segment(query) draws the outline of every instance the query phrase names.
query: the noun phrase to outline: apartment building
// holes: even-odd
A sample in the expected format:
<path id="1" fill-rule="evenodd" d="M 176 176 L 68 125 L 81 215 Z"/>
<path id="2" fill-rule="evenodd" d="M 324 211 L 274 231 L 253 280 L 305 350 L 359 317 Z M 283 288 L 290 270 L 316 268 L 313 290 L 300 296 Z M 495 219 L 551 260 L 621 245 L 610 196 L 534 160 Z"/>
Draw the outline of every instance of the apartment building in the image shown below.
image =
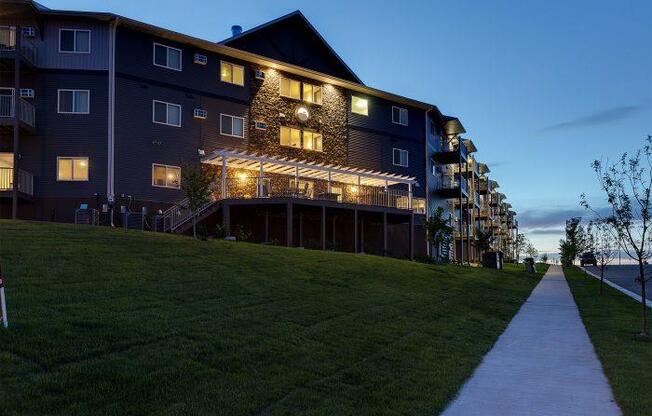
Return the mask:
<path id="1" fill-rule="evenodd" d="M 230 233 L 237 228 L 252 241 L 408 257 L 432 255 L 434 248 L 427 245 L 423 220 L 441 205 L 458 231 L 450 247 L 435 248 L 448 257 L 471 262 L 480 261 L 474 238 L 476 228 L 498 224 L 495 249 L 507 249 L 513 216 L 496 217 L 496 223 L 482 216 L 483 203 L 500 210 L 480 187 L 490 170 L 471 156 L 476 150 L 459 119 L 442 114 L 434 105 L 370 87 L 362 82 L 299 11 L 246 31 L 234 25 L 233 36 L 219 43 L 196 38 L 109 13 L 50 10 L 33 1 L 3 0 L 0 18 L 0 217 L 71 222 L 80 204 L 87 204 L 120 221 L 120 212 L 146 210 L 157 230 L 185 232 L 193 216 L 210 229 L 220 223 Z M 184 170 L 200 165 L 215 172 L 214 201 L 192 214 L 184 205 L 182 182 Z"/>

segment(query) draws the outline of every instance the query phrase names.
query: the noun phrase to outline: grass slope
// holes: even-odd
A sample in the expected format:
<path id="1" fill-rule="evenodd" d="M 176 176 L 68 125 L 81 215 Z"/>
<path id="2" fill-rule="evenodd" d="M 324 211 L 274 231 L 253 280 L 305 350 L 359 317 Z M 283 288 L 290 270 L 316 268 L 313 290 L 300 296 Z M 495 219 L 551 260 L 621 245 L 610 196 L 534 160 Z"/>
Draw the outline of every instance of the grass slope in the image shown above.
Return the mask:
<path id="1" fill-rule="evenodd" d="M 0 393 L 3 415 L 29 414 L 102 415 L 151 414 L 163 415 L 206 414 L 233 415 L 359 415 L 434 414 L 443 409 L 507 325 L 541 276 L 529 276 L 513 268 L 500 272 L 450 266 L 441 267 L 370 256 L 282 248 L 221 241 L 202 242 L 178 236 L 56 224 L 0 221 L 0 253 L 6 276 L 11 330 L 0 332 Z"/>
<path id="2" fill-rule="evenodd" d="M 652 342 L 644 342 L 636 339 L 634 335 L 640 332 L 640 303 L 605 284 L 603 296 L 599 296 L 599 280 L 586 275 L 578 267 L 564 268 L 565 274 L 585 325 L 612 387 L 616 399 L 626 416 L 642 415 L 650 415 L 652 411 L 652 395 L 649 390 L 652 385 Z"/>

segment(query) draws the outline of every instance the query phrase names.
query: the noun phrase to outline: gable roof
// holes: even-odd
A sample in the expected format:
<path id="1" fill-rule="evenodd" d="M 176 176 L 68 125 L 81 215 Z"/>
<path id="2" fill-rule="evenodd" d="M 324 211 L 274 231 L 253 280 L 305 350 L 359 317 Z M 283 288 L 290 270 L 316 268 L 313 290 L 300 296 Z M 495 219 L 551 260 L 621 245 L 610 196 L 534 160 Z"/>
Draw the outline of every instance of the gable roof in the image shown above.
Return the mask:
<path id="1" fill-rule="evenodd" d="M 296 65 L 324 73 L 359 84 L 363 84 L 359 77 L 354 73 L 299 10 L 255 27 L 230 38 L 223 40 L 220 44 Z"/>

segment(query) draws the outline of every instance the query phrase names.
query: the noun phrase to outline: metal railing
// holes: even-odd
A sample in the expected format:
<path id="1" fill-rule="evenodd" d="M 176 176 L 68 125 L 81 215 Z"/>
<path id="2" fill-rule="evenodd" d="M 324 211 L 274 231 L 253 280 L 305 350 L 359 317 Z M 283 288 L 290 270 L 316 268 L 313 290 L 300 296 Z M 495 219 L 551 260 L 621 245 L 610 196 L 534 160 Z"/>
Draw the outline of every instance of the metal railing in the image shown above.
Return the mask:
<path id="1" fill-rule="evenodd" d="M 33 196 L 33 176 L 32 174 L 21 169 L 18 169 L 17 176 L 17 189 L 21 192 Z M 0 191 L 9 191 L 14 189 L 13 175 L 14 169 L 12 168 L 0 168 Z"/>
<path id="2" fill-rule="evenodd" d="M 22 98 L 19 98 L 18 103 L 18 114 L 20 121 L 32 127 L 35 127 L 35 121 L 36 113 L 34 104 Z M 15 95 L 0 95 L 0 118 L 11 118 L 15 117 Z"/>
<path id="3" fill-rule="evenodd" d="M 0 51 L 16 51 L 16 26 L 0 26 Z M 37 54 L 36 46 L 32 40 L 23 36 L 22 35 L 21 40 L 20 54 L 27 60 L 33 64 L 36 64 Z"/>
<path id="4" fill-rule="evenodd" d="M 464 193 L 468 193 L 468 183 L 467 179 L 459 176 L 458 174 L 454 176 L 444 176 L 440 179 L 436 185 L 437 189 L 443 190 L 450 189 L 456 189 L 461 188 Z"/>

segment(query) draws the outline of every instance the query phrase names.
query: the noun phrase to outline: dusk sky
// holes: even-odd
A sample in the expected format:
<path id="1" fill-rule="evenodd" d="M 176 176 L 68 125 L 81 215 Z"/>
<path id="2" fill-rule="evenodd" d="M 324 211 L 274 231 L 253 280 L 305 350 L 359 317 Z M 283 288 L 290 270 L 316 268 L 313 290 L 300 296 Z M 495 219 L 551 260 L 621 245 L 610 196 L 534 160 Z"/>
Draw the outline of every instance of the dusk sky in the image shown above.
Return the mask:
<path id="1" fill-rule="evenodd" d="M 459 117 L 478 148 L 477 159 L 490 165 L 492 178 L 498 181 L 517 213 L 521 228 L 540 251 L 556 252 L 566 217 L 584 214 L 578 205 L 579 193 L 586 192 L 597 206 L 605 205 L 589 163 L 595 158 L 612 157 L 638 148 L 652 131 L 652 1 L 487 1 L 387 1 L 359 2 L 348 0 L 310 1 L 249 1 L 93 0 L 41 0 L 45 6 L 60 9 L 108 11 L 215 42 L 229 37 L 231 24 L 240 24 L 246 30 L 299 8 L 336 51 L 367 85 L 437 105 L 443 113 Z"/>

